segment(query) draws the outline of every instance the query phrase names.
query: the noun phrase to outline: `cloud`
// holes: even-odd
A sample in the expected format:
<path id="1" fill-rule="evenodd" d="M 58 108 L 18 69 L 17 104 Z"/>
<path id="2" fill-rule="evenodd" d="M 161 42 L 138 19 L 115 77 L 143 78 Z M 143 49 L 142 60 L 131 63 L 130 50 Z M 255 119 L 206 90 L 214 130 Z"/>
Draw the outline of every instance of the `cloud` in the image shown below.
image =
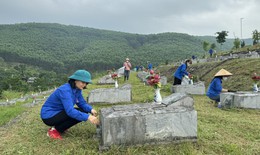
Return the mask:
<path id="1" fill-rule="evenodd" d="M 241 22 L 242 24 L 242 33 L 243 37 L 251 37 L 252 31 L 260 27 L 260 19 L 257 14 L 260 1 L 254 0 L 209 0 L 205 1 L 191 0 L 110 0 L 38 0 L 7 0 L 5 1 L 0 1 L 0 24 L 8 24 L 26 22 L 37 22 L 58 23 L 70 25 L 74 25 L 125 32 L 144 34 L 168 32 L 172 32 L 185 33 L 193 35 L 213 35 L 217 32 L 224 30 L 229 31 L 229 37 L 241 37 Z"/>

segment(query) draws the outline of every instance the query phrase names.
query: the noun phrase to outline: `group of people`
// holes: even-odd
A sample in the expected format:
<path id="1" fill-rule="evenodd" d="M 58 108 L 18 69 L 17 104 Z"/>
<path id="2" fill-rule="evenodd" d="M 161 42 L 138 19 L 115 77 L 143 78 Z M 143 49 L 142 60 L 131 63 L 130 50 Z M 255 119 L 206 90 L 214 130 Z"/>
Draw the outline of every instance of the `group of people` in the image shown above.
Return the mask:
<path id="1" fill-rule="evenodd" d="M 55 90 L 48 98 L 43 105 L 41 109 L 40 115 L 42 120 L 46 125 L 50 127 L 47 132 L 47 136 L 54 139 L 58 139 L 62 140 L 62 133 L 67 132 L 69 128 L 79 123 L 88 121 L 95 125 L 99 124 L 98 114 L 96 110 L 92 106 L 87 103 L 82 94 L 82 90 L 87 88 L 88 84 L 92 83 L 91 75 L 88 71 L 84 70 L 78 70 L 74 73 L 68 77 L 68 82 L 62 85 Z M 227 77 L 233 75 L 222 68 L 214 77 L 211 82 L 208 89 L 207 94 L 208 97 L 216 102 L 220 102 L 220 93 L 228 91 L 227 89 L 222 88 L 222 80 L 226 80 Z M 174 74 L 174 85 L 178 85 L 181 84 L 182 78 L 186 75 L 190 75 L 187 71 L 188 66 L 192 65 L 192 60 L 187 60 L 179 67 Z M 128 80 L 130 71 L 132 66 L 128 57 L 123 64 L 124 68 L 124 80 Z M 78 107 L 74 107 L 75 104 Z"/>
<path id="2" fill-rule="evenodd" d="M 220 93 L 223 92 L 233 92 L 232 90 L 224 89 L 222 86 L 222 82 L 223 80 L 227 80 L 228 77 L 233 75 L 231 73 L 224 69 L 222 69 L 216 73 L 209 86 L 206 94 L 209 98 L 217 103 L 220 102 Z M 189 74 L 191 73 L 187 72 L 188 67 L 192 64 L 192 60 L 188 59 L 183 64 L 179 66 L 173 75 L 174 77 L 174 81 L 173 85 L 180 85 L 184 77 L 185 76 L 189 76 Z"/>

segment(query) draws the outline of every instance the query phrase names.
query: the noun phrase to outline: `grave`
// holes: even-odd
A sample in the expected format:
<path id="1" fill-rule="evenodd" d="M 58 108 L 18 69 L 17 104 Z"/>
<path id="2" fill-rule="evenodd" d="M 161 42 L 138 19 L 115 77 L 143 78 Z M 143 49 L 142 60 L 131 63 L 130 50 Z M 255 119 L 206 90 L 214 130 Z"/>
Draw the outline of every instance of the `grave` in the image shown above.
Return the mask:
<path id="1" fill-rule="evenodd" d="M 121 87 L 117 88 L 103 88 L 95 89 L 91 91 L 90 92 L 87 101 L 88 99 L 88 103 L 92 104 L 101 103 L 107 103 L 112 104 L 122 102 L 131 102 L 132 98 L 132 94 L 131 89 L 132 89 L 130 84 L 126 84 Z"/>
<path id="2" fill-rule="evenodd" d="M 137 77 L 142 81 L 140 82 L 145 82 L 146 80 L 146 76 L 149 75 L 147 72 L 143 71 L 142 72 L 138 72 L 137 75 Z"/>
<path id="3" fill-rule="evenodd" d="M 112 84 L 116 83 L 115 82 L 114 78 L 113 80 L 111 76 L 112 75 L 106 75 L 101 78 L 100 79 L 98 82 L 99 85 Z"/>
<path id="4" fill-rule="evenodd" d="M 144 71 L 143 72 L 139 72 L 138 71 L 137 76 L 141 81 L 142 83 L 143 81 L 146 85 L 150 85 L 147 83 L 147 81 L 146 77 L 150 74 Z M 160 76 L 160 79 L 161 85 L 167 85 L 167 77 L 165 76 Z"/>
<path id="5" fill-rule="evenodd" d="M 100 124 L 97 128 L 97 136 L 100 141 L 100 150 L 107 149 L 113 145 L 129 145 L 150 144 L 171 143 L 169 142 L 177 143 L 185 141 L 190 141 L 194 142 L 197 138 L 197 113 L 193 106 L 194 105 L 192 97 L 186 94 L 180 93 L 175 93 L 163 99 L 162 104 L 148 103 L 143 103 L 127 105 L 118 105 L 107 108 L 102 108 L 100 111 Z"/>
<path id="6" fill-rule="evenodd" d="M 221 106 L 225 108 L 232 108 L 234 107 L 243 108 L 260 109 L 260 93 L 254 92 L 244 92 L 240 91 L 242 92 L 230 92 L 222 93 L 220 94 L 220 98 Z"/>
<path id="7" fill-rule="evenodd" d="M 193 84 L 181 85 L 173 85 L 171 89 L 171 92 L 174 93 L 184 93 L 191 94 L 204 95 L 205 93 L 205 86 L 204 82 L 200 82 L 202 81 L 198 82 L 197 82 Z"/>
<path id="8" fill-rule="evenodd" d="M 122 67 L 118 69 L 117 72 L 119 76 L 124 76 L 124 68 L 126 67 Z"/>
<path id="9" fill-rule="evenodd" d="M 161 76 L 160 81 L 162 86 L 163 85 L 167 85 L 167 77 L 165 76 Z"/>

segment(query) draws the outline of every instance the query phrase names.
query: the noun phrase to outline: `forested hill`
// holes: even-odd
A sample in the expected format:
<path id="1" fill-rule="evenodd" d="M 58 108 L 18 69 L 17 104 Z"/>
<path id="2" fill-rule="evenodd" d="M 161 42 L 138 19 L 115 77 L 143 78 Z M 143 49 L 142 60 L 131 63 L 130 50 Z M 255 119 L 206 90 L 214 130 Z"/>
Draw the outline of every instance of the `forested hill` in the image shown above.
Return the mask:
<path id="1" fill-rule="evenodd" d="M 124 60 L 128 56 L 131 60 L 133 65 L 146 65 L 147 60 L 156 64 L 170 62 L 186 58 L 190 58 L 193 55 L 200 56 L 206 52 L 203 51 L 202 44 L 203 40 L 199 37 L 191 36 L 187 34 L 173 33 L 168 33 L 144 35 L 102 30 L 76 26 L 68 26 L 59 24 L 39 23 L 26 23 L 24 24 L 0 25 L 0 56 L 7 62 L 18 62 L 41 67 L 45 69 L 52 70 L 58 72 L 67 73 L 80 68 L 92 71 L 98 71 L 121 67 Z"/>

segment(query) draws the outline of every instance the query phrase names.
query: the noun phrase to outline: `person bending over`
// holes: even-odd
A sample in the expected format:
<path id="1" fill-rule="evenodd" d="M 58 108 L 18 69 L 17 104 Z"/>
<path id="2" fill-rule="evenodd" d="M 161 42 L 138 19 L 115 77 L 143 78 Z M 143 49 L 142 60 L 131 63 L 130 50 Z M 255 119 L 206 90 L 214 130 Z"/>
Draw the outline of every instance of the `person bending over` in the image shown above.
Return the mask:
<path id="1" fill-rule="evenodd" d="M 74 74 L 69 77 L 68 83 L 66 83 L 57 88 L 49 97 L 42 106 L 40 114 L 42 121 L 47 125 L 51 127 L 47 132 L 47 136 L 54 139 L 62 139 L 61 134 L 62 133 L 71 127 L 81 122 L 89 121 L 93 124 L 98 125 L 99 121 L 97 117 L 97 111 L 92 108 L 85 100 L 82 94 L 82 90 L 86 88 L 89 83 L 91 83 L 91 75 L 88 71 L 84 70 L 77 70 Z M 77 107 L 73 107 L 76 103 Z"/>

